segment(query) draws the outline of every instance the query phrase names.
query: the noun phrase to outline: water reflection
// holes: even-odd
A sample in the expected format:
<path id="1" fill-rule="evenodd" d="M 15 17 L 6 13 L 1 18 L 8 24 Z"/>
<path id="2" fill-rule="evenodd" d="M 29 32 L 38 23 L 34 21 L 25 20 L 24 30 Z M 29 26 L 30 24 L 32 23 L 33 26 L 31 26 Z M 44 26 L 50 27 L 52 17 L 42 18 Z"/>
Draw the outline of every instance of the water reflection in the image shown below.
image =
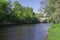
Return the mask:
<path id="1" fill-rule="evenodd" d="M 44 23 L 40 24 L 36 24 L 26 25 L 16 26 L 12 27 L 8 27 L 2 28 L 5 30 L 2 30 L 2 36 L 1 40 L 45 40 L 48 32 L 48 29 L 50 25 L 49 23 Z"/>

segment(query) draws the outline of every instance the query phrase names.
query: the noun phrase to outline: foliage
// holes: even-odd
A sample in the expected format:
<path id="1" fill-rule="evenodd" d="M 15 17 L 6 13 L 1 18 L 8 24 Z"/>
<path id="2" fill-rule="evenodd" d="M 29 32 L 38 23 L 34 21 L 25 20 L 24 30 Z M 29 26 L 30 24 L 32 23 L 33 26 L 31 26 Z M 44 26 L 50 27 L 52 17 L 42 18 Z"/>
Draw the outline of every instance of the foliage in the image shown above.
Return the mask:
<path id="1" fill-rule="evenodd" d="M 36 13 L 34 13 L 32 8 L 22 6 L 18 1 L 15 1 L 14 3 L 14 7 L 12 9 L 11 4 L 11 2 L 9 2 L 6 0 L 0 0 L 0 21 L 2 22 L 6 20 L 16 23 L 22 23 L 20 24 L 25 23 L 33 23 L 38 22 L 37 18 L 35 14 Z"/>
<path id="2" fill-rule="evenodd" d="M 50 22 L 56 23 L 60 23 L 60 0 L 49 0 L 48 3 L 47 8 L 46 6 L 46 10 L 48 14 L 50 17 Z"/>
<path id="3" fill-rule="evenodd" d="M 9 5 L 9 3 L 5 0 L 0 0 L 0 22 L 1 22 L 6 19 L 7 13 L 8 13 L 8 9 L 7 9 Z"/>

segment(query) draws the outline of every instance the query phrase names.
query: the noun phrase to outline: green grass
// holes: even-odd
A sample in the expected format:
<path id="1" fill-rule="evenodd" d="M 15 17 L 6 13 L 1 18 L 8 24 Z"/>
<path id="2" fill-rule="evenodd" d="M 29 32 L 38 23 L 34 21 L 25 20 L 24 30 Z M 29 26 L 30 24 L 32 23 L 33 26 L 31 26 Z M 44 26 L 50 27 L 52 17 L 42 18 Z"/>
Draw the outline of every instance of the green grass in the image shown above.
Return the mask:
<path id="1" fill-rule="evenodd" d="M 60 40 L 60 24 L 53 24 L 49 30 L 48 33 L 48 40 Z"/>

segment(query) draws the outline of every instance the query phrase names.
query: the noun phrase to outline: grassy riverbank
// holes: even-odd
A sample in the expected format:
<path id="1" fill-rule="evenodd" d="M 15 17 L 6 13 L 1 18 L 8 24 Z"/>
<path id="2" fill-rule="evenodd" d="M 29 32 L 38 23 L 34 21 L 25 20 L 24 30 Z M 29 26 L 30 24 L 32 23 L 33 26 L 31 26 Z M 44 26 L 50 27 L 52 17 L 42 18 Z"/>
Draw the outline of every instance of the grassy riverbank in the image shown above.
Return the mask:
<path id="1" fill-rule="evenodd" d="M 49 30 L 48 33 L 48 40 L 60 40 L 60 24 L 53 24 Z"/>

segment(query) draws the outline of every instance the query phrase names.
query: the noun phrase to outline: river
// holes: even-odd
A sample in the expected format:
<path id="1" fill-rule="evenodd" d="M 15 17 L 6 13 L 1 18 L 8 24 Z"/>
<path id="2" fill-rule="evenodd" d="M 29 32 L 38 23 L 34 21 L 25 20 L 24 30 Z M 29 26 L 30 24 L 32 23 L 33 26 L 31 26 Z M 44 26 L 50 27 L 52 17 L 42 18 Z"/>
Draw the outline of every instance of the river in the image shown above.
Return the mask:
<path id="1" fill-rule="evenodd" d="M 41 23 L 39 24 L 34 24 L 24 25 L 12 26 L 4 27 L 0 29 L 2 29 L 1 32 L 1 37 L 0 35 L 1 40 L 46 40 L 47 34 L 48 34 L 48 30 L 51 24 L 49 23 Z"/>

